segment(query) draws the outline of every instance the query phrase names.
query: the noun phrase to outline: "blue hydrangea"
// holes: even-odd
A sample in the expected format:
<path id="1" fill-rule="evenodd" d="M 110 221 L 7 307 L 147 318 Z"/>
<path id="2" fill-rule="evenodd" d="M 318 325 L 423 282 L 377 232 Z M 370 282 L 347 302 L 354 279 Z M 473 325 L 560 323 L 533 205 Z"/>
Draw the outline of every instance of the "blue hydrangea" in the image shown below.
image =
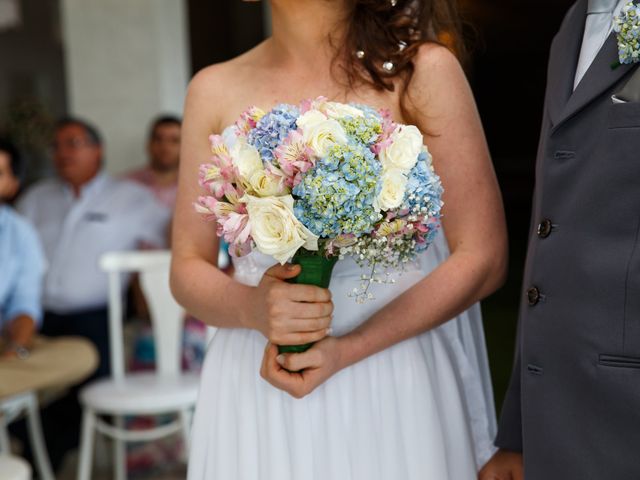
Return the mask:
<path id="1" fill-rule="evenodd" d="M 358 105 L 353 105 L 364 111 L 365 115 L 361 117 L 353 117 L 349 116 L 337 119 L 350 137 L 354 140 L 369 146 L 375 143 L 382 132 L 382 119 L 379 114 L 369 107 L 366 109 Z"/>
<path id="2" fill-rule="evenodd" d="M 345 145 L 334 145 L 326 157 L 318 160 L 315 168 L 308 171 L 303 177 L 302 181 L 292 191 L 296 198 L 294 209 L 296 217 L 310 230 L 318 236 L 332 238 L 342 234 L 362 235 L 371 231 L 375 223 L 382 217 L 373 207 L 373 201 L 380 191 L 379 178 L 382 168 L 371 151 L 366 146 L 356 143 Z"/>
<path id="3" fill-rule="evenodd" d="M 272 162 L 274 158 L 274 151 L 282 142 L 286 138 L 290 131 L 297 128 L 296 121 L 300 114 L 299 110 L 295 106 L 282 104 L 277 106 L 259 120 L 255 128 L 249 132 L 247 141 L 258 150 L 263 161 Z"/>
<path id="4" fill-rule="evenodd" d="M 382 118 L 379 111 L 372 107 L 368 105 L 355 103 L 351 103 L 350 105 L 360 110 L 364 113 L 365 117 L 372 119 L 376 119 L 380 122 L 382 122 Z"/>
<path id="5" fill-rule="evenodd" d="M 427 151 L 423 151 L 420 155 L 416 164 L 410 173 L 407 185 L 407 192 L 401 210 L 408 210 L 410 215 L 425 215 L 430 223 L 426 223 L 430 231 L 426 238 L 427 242 L 423 244 L 418 244 L 416 250 L 421 251 L 425 249 L 433 240 L 438 230 L 438 221 L 443 204 L 442 200 L 443 188 L 440 179 L 435 173 L 432 168 L 430 155 Z"/>

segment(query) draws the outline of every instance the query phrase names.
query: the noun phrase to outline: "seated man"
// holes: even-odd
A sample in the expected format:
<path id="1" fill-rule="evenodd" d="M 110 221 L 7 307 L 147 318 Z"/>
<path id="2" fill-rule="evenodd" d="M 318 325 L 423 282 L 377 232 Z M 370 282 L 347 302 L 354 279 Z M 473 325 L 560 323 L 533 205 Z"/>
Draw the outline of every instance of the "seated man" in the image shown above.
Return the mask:
<path id="1" fill-rule="evenodd" d="M 42 319 L 40 302 L 45 264 L 43 252 L 36 232 L 28 222 L 12 210 L 5 202 L 12 200 L 19 188 L 22 171 L 20 153 L 8 142 L 0 139 L 0 317 L 0 329 L 2 336 L 2 349 L 0 355 L 3 359 L 12 358 L 24 359 L 28 357 L 33 336 Z"/>
<path id="2" fill-rule="evenodd" d="M 181 130 L 181 121 L 178 117 L 170 116 L 162 116 L 155 119 L 151 126 L 147 145 L 148 165 L 136 170 L 127 173 L 125 177 L 148 188 L 155 194 L 157 199 L 170 210 L 174 210 L 177 191 Z"/>
<path id="3" fill-rule="evenodd" d="M 103 170 L 103 146 L 100 133 L 84 120 L 71 118 L 62 120 L 56 125 L 52 151 L 57 177 L 41 181 L 29 189 L 18 203 L 18 210 L 34 224 L 40 236 L 49 265 L 44 284 L 43 303 L 45 312 L 42 328 L 43 335 L 54 336 L 79 335 L 91 341 L 99 352 L 100 364 L 94 377 L 108 375 L 110 370 L 108 319 L 108 277 L 99 267 L 99 258 L 105 252 L 137 249 L 141 244 L 161 247 L 165 246 L 169 212 L 158 203 L 150 191 L 130 181 L 114 179 Z M 43 411 L 43 427 L 51 450 L 50 455 L 54 470 L 59 467 L 66 452 L 78 445 L 81 410 L 77 400 L 77 392 L 73 391 L 69 395 Z"/>

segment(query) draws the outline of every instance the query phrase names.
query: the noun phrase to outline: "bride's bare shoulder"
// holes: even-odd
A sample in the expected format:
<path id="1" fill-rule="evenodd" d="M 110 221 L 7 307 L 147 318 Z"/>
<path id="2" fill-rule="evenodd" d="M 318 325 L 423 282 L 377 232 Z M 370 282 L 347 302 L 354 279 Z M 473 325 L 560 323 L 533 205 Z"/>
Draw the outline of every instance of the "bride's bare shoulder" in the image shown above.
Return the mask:
<path id="1" fill-rule="evenodd" d="M 446 47 L 436 44 L 428 43 L 421 46 L 414 59 L 414 63 L 415 69 L 414 74 L 408 86 L 412 94 L 442 93 L 438 90 L 446 89 L 447 85 L 455 87 L 459 87 L 461 83 L 466 83 L 466 78 L 462 67 L 457 57 Z"/>
<path id="2" fill-rule="evenodd" d="M 255 69 L 260 67 L 262 57 L 264 56 L 266 48 L 266 41 L 230 60 L 208 66 L 197 72 L 192 81 L 192 85 L 196 88 L 205 90 L 209 89 L 219 91 L 221 86 L 230 88 L 238 84 L 238 80 L 255 73 Z"/>
<path id="3" fill-rule="evenodd" d="M 187 109 L 190 105 L 192 110 L 202 108 L 206 105 L 209 113 L 216 118 L 209 118 L 209 123 L 216 125 L 223 125 L 228 123 L 226 117 L 236 114 L 237 104 L 242 103 L 244 99 L 246 88 L 256 77 L 256 71 L 260 66 L 260 62 L 265 48 L 263 42 L 254 48 L 239 56 L 227 61 L 208 66 L 198 71 L 190 81 L 187 94 Z M 243 104 L 241 108 L 248 106 Z"/>
<path id="4" fill-rule="evenodd" d="M 415 109 L 415 113 L 421 116 L 431 117 L 431 123 L 437 117 L 441 116 L 444 111 L 450 111 L 454 107 L 464 103 L 472 102 L 472 96 L 465 73 L 457 57 L 446 47 L 435 44 L 423 44 L 414 58 L 414 73 L 407 87 L 407 91 L 409 100 L 408 105 L 410 109 Z"/>

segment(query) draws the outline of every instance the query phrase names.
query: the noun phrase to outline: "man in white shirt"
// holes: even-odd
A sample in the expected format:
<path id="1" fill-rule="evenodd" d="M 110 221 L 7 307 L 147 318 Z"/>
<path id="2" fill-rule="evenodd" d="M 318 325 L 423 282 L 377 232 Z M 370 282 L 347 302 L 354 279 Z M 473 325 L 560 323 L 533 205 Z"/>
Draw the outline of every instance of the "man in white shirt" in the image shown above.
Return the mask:
<path id="1" fill-rule="evenodd" d="M 166 245 L 169 212 L 159 204 L 151 192 L 133 182 L 114 179 L 103 171 L 103 145 L 98 131 L 85 121 L 71 118 L 60 121 L 56 127 L 52 150 L 57 178 L 43 180 L 30 188 L 17 204 L 18 211 L 30 220 L 39 233 L 49 265 L 44 284 L 43 295 L 44 318 L 41 333 L 48 336 L 77 335 L 85 337 L 94 343 L 100 354 L 100 366 L 93 378 L 109 374 L 108 313 L 108 276 L 99 269 L 99 257 L 107 251 L 136 249 L 142 244 L 161 247 Z M 80 410 L 74 391 L 70 396 L 43 412 L 45 435 L 50 434 L 51 459 L 55 469 L 59 465 L 65 452 L 77 445 Z"/>

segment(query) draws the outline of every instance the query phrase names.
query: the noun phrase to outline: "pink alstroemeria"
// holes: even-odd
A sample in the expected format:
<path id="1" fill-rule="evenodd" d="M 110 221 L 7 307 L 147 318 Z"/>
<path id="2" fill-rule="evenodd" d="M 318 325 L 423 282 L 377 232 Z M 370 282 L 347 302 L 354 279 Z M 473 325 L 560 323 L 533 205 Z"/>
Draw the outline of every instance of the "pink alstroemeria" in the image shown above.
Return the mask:
<path id="1" fill-rule="evenodd" d="M 385 109 L 381 109 L 379 112 L 382 117 L 382 132 L 379 136 L 378 140 L 371 148 L 372 152 L 377 155 L 383 150 L 389 147 L 392 143 L 392 135 L 396 129 L 397 125 L 392 119 L 391 112 Z"/>
<path id="2" fill-rule="evenodd" d="M 222 235 L 229 244 L 235 246 L 244 244 L 250 240 L 251 228 L 249 214 L 232 212 L 225 218 L 218 219 L 218 223 L 221 228 Z"/>
<path id="3" fill-rule="evenodd" d="M 275 166 L 274 164 L 269 163 L 264 167 L 269 176 L 278 181 L 278 190 L 275 196 L 280 196 L 290 194 L 289 178 L 282 169 Z"/>
<path id="4" fill-rule="evenodd" d="M 282 145 L 277 148 L 274 152 L 281 170 L 285 176 L 285 184 L 289 187 L 293 187 L 302 181 L 302 175 L 315 165 L 315 154 L 309 145 L 304 141 L 302 133 L 298 130 L 290 131 Z"/>
<path id="5" fill-rule="evenodd" d="M 199 171 L 199 184 L 217 198 L 221 200 L 224 194 L 223 187 L 227 182 L 222 176 L 220 168 L 212 163 L 207 164 L 201 164 Z"/>
<path id="6" fill-rule="evenodd" d="M 217 221 L 217 234 L 222 237 L 231 245 L 237 246 L 249 242 L 251 232 L 248 214 L 244 203 L 238 203 L 234 204 L 221 201 L 211 196 L 201 196 L 196 204 L 194 205 L 197 212 L 203 215 L 205 221 Z"/>
<path id="7" fill-rule="evenodd" d="M 248 135 L 251 130 L 255 128 L 258 122 L 265 114 L 265 112 L 259 108 L 254 106 L 243 112 L 238 120 L 235 125 L 238 129 L 238 132 L 244 136 Z"/>
<path id="8" fill-rule="evenodd" d="M 301 102 L 299 106 L 300 111 L 301 115 L 313 109 L 321 110 L 321 106 L 328 101 L 328 98 L 324 96 L 320 96 L 314 99 L 306 99 Z"/>
<path id="9" fill-rule="evenodd" d="M 228 155 L 229 153 L 228 149 L 221 135 L 211 134 L 209 138 L 211 149 L 212 154 L 217 155 Z"/>
<path id="10" fill-rule="evenodd" d="M 425 223 L 426 219 L 422 220 L 424 221 L 421 221 L 414 223 L 414 230 L 419 232 L 422 233 L 428 233 L 429 231 L 429 226 Z"/>
<path id="11" fill-rule="evenodd" d="M 252 247 L 253 243 L 251 239 L 249 239 L 245 242 L 240 244 L 233 244 L 229 246 L 229 252 L 230 256 L 237 258 L 242 257 L 248 254 L 252 251 Z"/>
<path id="12" fill-rule="evenodd" d="M 209 163 L 201 165 L 199 171 L 199 184 L 205 188 L 219 199 L 224 198 L 226 185 L 227 186 L 238 182 L 238 172 L 229 153 L 229 152 L 220 135 L 211 135 L 209 138 L 211 144 L 212 156 Z"/>
<path id="13" fill-rule="evenodd" d="M 352 234 L 344 234 L 336 237 L 325 244 L 325 248 L 326 254 L 330 256 L 335 254 L 338 249 L 349 246 L 354 245 L 357 241 L 357 237 Z"/>
<path id="14" fill-rule="evenodd" d="M 230 203 L 222 201 L 212 196 L 200 196 L 197 203 L 194 204 L 196 211 L 204 216 L 205 220 L 210 221 L 217 221 L 221 218 L 229 216 L 232 213 L 236 211 L 236 207 Z"/>
<path id="15" fill-rule="evenodd" d="M 235 186 L 229 183 L 226 183 L 223 188 L 224 198 L 230 203 L 234 206 L 236 212 L 246 213 L 246 204 L 239 200 L 244 196 L 245 192 L 239 185 Z"/>

